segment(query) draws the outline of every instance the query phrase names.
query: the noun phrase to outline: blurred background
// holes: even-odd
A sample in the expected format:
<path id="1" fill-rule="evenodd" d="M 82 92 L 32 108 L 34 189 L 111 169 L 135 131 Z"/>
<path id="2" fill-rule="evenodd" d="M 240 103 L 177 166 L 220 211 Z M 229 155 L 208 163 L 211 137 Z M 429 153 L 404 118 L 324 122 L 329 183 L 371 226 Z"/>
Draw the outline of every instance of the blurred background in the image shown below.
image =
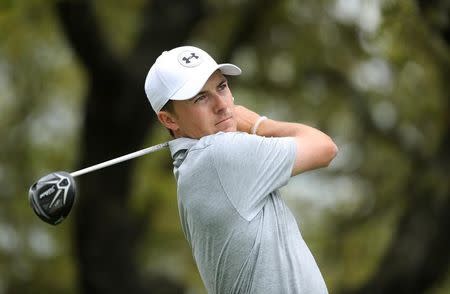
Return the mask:
<path id="1" fill-rule="evenodd" d="M 171 158 L 166 150 L 77 178 L 77 200 L 69 218 L 55 228 L 41 221 L 31 211 L 27 198 L 29 186 L 40 177 L 52 171 L 71 171 L 171 139 L 165 129 L 160 126 L 146 98 L 143 87 L 147 70 L 162 51 L 186 44 L 198 46 L 208 51 L 220 62 L 233 62 L 243 69 L 243 75 L 231 79 L 230 83 L 236 102 L 274 119 L 305 123 L 325 131 L 338 143 L 340 153 L 329 168 L 296 176 L 281 192 L 297 218 L 304 238 L 316 259 L 331 293 L 450 293 L 450 49 L 449 1 L 445 0 L 191 0 L 67 1 L 45 0 L 0 0 L 0 293 L 178 293 L 201 294 L 205 292 L 179 223 Z"/>

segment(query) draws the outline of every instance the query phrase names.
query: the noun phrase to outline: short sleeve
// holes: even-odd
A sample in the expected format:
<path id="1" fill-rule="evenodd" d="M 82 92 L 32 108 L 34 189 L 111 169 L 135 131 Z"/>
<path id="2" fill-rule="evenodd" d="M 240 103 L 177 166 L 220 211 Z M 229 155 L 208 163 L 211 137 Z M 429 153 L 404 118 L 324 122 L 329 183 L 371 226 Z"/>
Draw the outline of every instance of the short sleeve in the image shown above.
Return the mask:
<path id="1" fill-rule="evenodd" d="M 294 139 L 290 137 L 263 137 L 254 135 L 250 135 L 246 133 L 230 132 L 215 136 L 212 155 L 220 182 L 225 193 L 233 205 L 245 219 L 250 220 L 261 210 L 267 200 L 268 195 L 278 189 L 287 184 L 291 176 L 296 154 L 296 143 Z"/>

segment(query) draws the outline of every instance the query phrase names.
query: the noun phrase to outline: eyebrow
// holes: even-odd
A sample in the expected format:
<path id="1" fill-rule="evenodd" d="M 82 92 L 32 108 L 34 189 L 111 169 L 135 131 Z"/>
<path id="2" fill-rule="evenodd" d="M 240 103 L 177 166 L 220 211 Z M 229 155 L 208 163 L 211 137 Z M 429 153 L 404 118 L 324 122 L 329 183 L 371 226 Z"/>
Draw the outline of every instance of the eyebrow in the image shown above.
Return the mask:
<path id="1" fill-rule="evenodd" d="M 202 91 L 198 93 L 192 98 L 189 100 L 192 100 L 199 96 L 200 95 L 204 94 L 208 91 Z M 225 77 L 216 85 L 219 86 L 227 82 L 228 82 L 226 78 Z"/>

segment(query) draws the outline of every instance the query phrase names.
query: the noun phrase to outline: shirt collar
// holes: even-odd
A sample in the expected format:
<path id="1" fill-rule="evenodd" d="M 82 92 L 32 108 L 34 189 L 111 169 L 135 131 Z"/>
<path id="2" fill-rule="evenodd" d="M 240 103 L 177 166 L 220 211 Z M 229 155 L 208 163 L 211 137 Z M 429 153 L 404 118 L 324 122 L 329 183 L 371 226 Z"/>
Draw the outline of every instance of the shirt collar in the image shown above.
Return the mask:
<path id="1" fill-rule="evenodd" d="M 183 137 L 172 140 L 169 142 L 169 146 L 171 153 L 172 158 L 174 158 L 177 153 L 182 150 L 188 150 L 198 142 L 198 140 L 196 139 L 195 139 Z"/>

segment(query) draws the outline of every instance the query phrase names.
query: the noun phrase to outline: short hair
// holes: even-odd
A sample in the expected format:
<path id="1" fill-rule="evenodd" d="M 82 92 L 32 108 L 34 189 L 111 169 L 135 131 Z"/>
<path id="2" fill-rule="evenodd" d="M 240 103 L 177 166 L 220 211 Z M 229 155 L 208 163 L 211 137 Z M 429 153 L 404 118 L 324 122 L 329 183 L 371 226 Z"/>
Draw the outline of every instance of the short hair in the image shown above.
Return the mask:
<path id="1" fill-rule="evenodd" d="M 161 111 L 165 111 L 171 113 L 171 114 L 175 114 L 175 112 L 174 105 L 172 100 L 169 100 L 161 109 Z"/>
<path id="2" fill-rule="evenodd" d="M 161 109 L 160 111 L 165 111 L 170 113 L 174 115 L 175 115 L 175 111 L 174 104 L 172 101 L 173 100 L 169 100 Z M 171 129 L 167 128 L 167 129 L 172 137 L 174 138 L 175 137 L 173 131 Z"/>

